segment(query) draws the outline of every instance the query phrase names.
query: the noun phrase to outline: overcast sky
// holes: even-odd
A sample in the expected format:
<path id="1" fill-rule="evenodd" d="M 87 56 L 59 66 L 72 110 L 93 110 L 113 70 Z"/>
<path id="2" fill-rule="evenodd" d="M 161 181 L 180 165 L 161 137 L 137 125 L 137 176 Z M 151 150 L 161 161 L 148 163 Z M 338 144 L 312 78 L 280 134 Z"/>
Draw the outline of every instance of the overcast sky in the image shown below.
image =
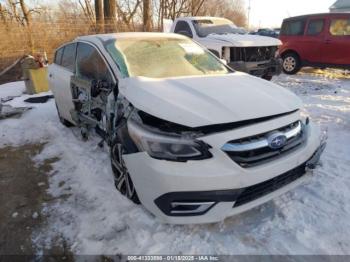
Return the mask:
<path id="1" fill-rule="evenodd" d="M 260 25 L 262 27 L 279 27 L 283 19 L 287 17 L 313 13 L 328 12 L 330 6 L 337 0 L 251 0 L 250 25 L 257 27 Z M 249 0 L 245 0 L 248 7 Z"/>

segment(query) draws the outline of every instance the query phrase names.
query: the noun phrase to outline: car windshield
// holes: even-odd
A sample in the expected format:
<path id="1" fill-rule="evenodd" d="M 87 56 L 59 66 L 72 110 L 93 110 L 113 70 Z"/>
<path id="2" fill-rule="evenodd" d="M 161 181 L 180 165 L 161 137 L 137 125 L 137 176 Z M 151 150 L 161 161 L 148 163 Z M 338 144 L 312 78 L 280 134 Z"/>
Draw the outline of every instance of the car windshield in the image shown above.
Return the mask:
<path id="1" fill-rule="evenodd" d="M 230 72 L 216 57 L 189 39 L 157 37 L 146 38 L 144 37 L 136 38 L 131 38 L 106 41 L 105 46 L 106 49 L 120 69 L 123 77 L 130 77 L 141 76 L 153 78 L 162 78 L 186 76 L 206 75 L 211 74 L 226 74 Z"/>
<path id="2" fill-rule="evenodd" d="M 192 22 L 196 31 L 197 35 L 200 37 L 205 37 L 211 34 L 242 34 L 242 30 L 236 27 L 234 23 L 229 20 L 225 19 L 203 19 L 199 20 L 193 20 Z"/>

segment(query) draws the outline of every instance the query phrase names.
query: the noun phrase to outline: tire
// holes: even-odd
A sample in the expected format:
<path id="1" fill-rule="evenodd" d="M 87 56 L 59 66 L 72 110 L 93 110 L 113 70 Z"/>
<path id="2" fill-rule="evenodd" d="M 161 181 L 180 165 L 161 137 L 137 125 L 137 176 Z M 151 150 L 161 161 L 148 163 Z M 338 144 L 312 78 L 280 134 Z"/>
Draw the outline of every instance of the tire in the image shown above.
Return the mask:
<path id="1" fill-rule="evenodd" d="M 262 76 L 262 78 L 268 81 L 271 81 L 273 77 L 274 76 L 269 75 L 266 75 Z"/>
<path id="2" fill-rule="evenodd" d="M 110 153 L 112 170 L 114 176 L 115 186 L 118 191 L 136 204 L 141 204 L 139 199 L 135 188 L 131 178 L 124 161 L 121 157 L 125 150 L 121 143 L 116 139 L 112 144 L 110 148 Z"/>
<path id="3" fill-rule="evenodd" d="M 286 74 L 293 75 L 297 73 L 298 73 L 301 68 L 301 64 L 299 56 L 295 53 L 290 52 L 283 55 L 283 65 L 282 63 L 283 72 Z"/>
<path id="4" fill-rule="evenodd" d="M 62 117 L 61 117 L 56 101 L 55 103 L 56 107 L 58 116 L 60 121 L 64 126 L 68 127 L 68 128 L 73 126 L 74 125 L 67 120 Z"/>

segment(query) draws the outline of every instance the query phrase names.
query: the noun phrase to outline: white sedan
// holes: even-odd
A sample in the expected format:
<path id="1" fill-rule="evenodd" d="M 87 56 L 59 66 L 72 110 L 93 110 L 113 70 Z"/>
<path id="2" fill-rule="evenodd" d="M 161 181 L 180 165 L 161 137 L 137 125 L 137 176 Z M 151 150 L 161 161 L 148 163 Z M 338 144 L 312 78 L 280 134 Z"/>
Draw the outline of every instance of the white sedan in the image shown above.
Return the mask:
<path id="1" fill-rule="evenodd" d="M 159 33 L 123 33 L 79 37 L 57 49 L 54 62 L 49 68 L 49 82 L 55 97 L 59 118 L 64 125 L 78 125 L 85 140 L 95 133 L 101 137 L 101 144 L 106 143 L 110 148 L 111 161 L 116 187 L 121 193 L 136 203 L 141 203 L 152 213 L 164 222 L 182 224 L 215 222 L 263 203 L 297 186 L 310 176 L 310 169 L 315 167 L 325 146 L 325 137 L 315 125 L 300 116 L 301 102 L 294 94 L 277 85 L 246 74 L 233 71 L 212 54 L 188 38 L 180 35 Z"/>

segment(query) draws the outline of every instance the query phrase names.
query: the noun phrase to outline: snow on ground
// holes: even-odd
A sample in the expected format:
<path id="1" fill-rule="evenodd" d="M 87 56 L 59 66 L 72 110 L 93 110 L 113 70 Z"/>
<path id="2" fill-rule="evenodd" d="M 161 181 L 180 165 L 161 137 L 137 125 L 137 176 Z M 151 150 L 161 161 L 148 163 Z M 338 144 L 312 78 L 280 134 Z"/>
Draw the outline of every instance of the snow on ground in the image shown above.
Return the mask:
<path id="1" fill-rule="evenodd" d="M 8 119 L 0 122 L 0 148 L 6 144 L 17 145 L 28 143 L 47 142 L 44 151 L 34 159 L 38 162 L 48 158 L 58 156 L 59 160 L 53 165 L 53 170 L 49 177 L 50 185 L 49 192 L 58 200 L 43 207 L 43 212 L 49 214 L 49 224 L 33 235 L 33 240 L 39 251 L 55 242 L 59 236 L 65 239 L 75 254 L 180 254 L 350 254 L 350 236 L 348 232 L 350 222 L 350 80 L 329 79 L 321 76 L 304 75 L 280 76 L 273 81 L 282 85 L 299 95 L 305 103 L 305 110 L 313 120 L 329 131 L 328 145 L 322 157 L 323 166 L 317 169 L 311 182 L 257 208 L 219 223 L 206 225 L 171 225 L 161 224 L 141 206 L 134 205 L 115 190 L 109 160 L 107 148 L 102 149 L 97 146 L 98 138 L 83 142 L 79 136 L 79 131 L 75 128 L 68 129 L 59 123 L 53 99 L 45 104 L 30 104 L 36 108 L 27 112 L 19 119 Z M 0 98 L 22 89 L 22 83 L 18 82 L 0 86 Z M 28 95 L 13 99 L 9 104 L 19 106 L 27 105 L 23 101 Z"/>

